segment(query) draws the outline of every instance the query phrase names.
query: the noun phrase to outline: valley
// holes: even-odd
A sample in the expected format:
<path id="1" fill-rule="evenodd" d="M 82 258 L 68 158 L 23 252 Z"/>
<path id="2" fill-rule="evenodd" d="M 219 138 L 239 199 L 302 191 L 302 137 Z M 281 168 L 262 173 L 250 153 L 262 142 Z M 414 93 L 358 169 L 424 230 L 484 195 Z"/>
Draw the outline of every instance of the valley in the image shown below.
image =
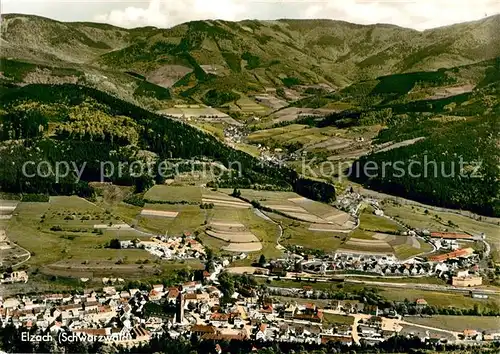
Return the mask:
<path id="1" fill-rule="evenodd" d="M 500 46 L 500 14 L 477 21 L 421 31 L 386 24 L 362 25 L 330 20 L 294 20 L 194 21 L 168 28 L 147 27 L 127 29 L 93 22 L 62 22 L 32 15 L 2 14 L 0 46 L 0 331 L 22 329 L 33 323 L 52 334 L 57 326 L 69 326 L 68 333 L 106 331 L 109 347 L 135 348 L 166 340 L 188 348 L 187 340 L 202 353 L 215 351 L 205 343 L 250 343 L 245 352 L 269 342 L 311 348 L 382 348 L 393 341 L 431 348 L 448 345 L 489 347 L 497 344 L 499 333 L 491 334 L 499 314 L 500 236 Z M 37 315 L 34 309 L 49 292 L 43 304 L 58 310 Z M 469 321 L 473 331 L 460 322 Z"/>

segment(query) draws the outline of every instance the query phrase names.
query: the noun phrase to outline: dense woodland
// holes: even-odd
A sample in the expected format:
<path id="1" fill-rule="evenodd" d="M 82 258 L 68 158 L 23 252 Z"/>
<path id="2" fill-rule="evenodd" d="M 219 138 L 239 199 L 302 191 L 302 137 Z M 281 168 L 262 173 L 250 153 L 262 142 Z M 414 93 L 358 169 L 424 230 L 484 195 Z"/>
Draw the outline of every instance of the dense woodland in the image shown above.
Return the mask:
<path id="1" fill-rule="evenodd" d="M 232 149 L 213 136 L 189 125 L 156 114 L 97 90 L 70 84 L 56 86 L 46 85 L 30 85 L 20 88 L 3 87 L 0 92 L 0 111 L 2 147 L 0 165 L 0 188 L 4 191 L 21 193 L 77 194 L 86 196 L 91 192 L 86 182 L 75 183 L 76 175 L 71 173 L 57 182 L 55 176 L 30 178 L 24 175 L 22 167 L 27 161 L 34 161 L 29 174 L 34 174 L 33 168 L 43 161 L 48 161 L 53 171 L 58 161 L 67 161 L 81 167 L 85 164 L 82 181 L 100 181 L 101 162 L 110 161 L 115 167 L 121 162 L 141 161 L 152 164 L 152 171 L 159 171 L 157 164 L 170 158 L 219 161 L 226 166 L 238 161 L 242 168 L 241 175 L 225 177 L 219 183 L 236 187 L 260 185 L 268 188 L 293 189 L 305 196 L 324 201 L 335 200 L 335 191 L 333 187 L 322 182 L 303 179 L 293 170 L 272 165 L 263 164 L 257 159 L 241 151 Z M 106 181 L 136 185 L 138 192 L 148 188 L 152 183 L 162 181 L 159 175 L 134 177 L 135 170 L 126 169 L 121 176 L 111 175 Z"/>
<path id="2" fill-rule="evenodd" d="M 373 189 L 403 196 L 429 204 L 459 209 L 467 209 L 486 215 L 500 215 L 499 151 L 498 147 L 499 125 L 498 116 L 483 116 L 467 120 L 450 123 L 437 128 L 427 136 L 421 129 L 414 129 L 426 138 L 411 145 L 362 157 L 355 163 L 350 171 L 350 177 Z M 398 134 L 395 127 L 382 135 Z M 370 170 L 370 166 L 377 166 L 376 170 Z M 383 163 L 389 164 L 384 168 Z M 405 134 L 404 130 L 398 132 Z M 412 131 L 412 136 L 417 132 Z"/>

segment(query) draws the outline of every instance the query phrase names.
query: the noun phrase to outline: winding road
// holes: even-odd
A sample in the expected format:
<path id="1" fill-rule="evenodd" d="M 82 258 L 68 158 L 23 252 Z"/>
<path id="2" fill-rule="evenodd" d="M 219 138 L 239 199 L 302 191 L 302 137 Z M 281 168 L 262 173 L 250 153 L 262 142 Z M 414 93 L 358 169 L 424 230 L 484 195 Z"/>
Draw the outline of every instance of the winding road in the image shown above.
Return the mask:
<path id="1" fill-rule="evenodd" d="M 280 223 L 278 223 L 273 220 L 259 209 L 255 208 L 253 208 L 255 214 L 260 217 L 267 221 L 268 221 L 278 226 L 279 230 L 279 234 L 277 239 L 276 242 L 276 248 L 280 250 L 285 250 L 286 248 L 279 243 L 280 240 L 283 235 L 283 229 Z"/>
<path id="2" fill-rule="evenodd" d="M 24 260 L 14 265 L 12 265 L 12 268 L 15 268 L 27 262 L 31 257 L 31 253 L 26 249 L 22 247 L 17 244 L 15 245 L 26 252 L 26 254 L 21 255 L 23 256 L 27 255 L 28 257 Z"/>

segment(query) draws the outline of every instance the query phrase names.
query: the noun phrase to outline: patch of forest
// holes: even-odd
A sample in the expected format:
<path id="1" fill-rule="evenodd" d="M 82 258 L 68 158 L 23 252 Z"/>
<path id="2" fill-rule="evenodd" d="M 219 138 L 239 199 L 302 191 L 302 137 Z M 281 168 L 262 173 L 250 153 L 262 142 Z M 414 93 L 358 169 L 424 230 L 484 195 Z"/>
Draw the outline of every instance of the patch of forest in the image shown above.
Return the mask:
<path id="1" fill-rule="evenodd" d="M 423 122 L 413 121 L 404 126 L 394 126 L 381 132 L 381 136 L 387 141 L 408 139 L 420 136 L 427 138 L 410 145 L 361 157 L 350 170 L 350 178 L 372 189 L 416 200 L 426 204 L 436 205 L 450 208 L 470 210 L 485 215 L 500 216 L 500 172 L 499 168 L 500 152 L 498 146 L 500 134 L 500 123 L 497 116 L 481 116 L 464 120 L 442 123 L 429 120 Z"/>

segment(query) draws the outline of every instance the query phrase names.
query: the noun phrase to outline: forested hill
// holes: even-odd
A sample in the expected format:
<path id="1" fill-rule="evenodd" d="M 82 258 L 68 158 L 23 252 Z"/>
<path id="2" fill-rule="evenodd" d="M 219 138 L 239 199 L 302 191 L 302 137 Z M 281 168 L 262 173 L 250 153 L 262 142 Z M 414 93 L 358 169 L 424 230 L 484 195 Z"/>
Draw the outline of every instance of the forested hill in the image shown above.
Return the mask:
<path id="1" fill-rule="evenodd" d="M 463 210 L 470 210 L 483 215 L 500 216 L 500 122 L 496 114 L 471 118 L 456 119 L 452 121 L 444 122 L 428 120 L 416 120 L 399 129 L 394 126 L 380 134 L 384 141 L 402 141 L 416 137 L 422 139 L 407 146 L 374 153 L 359 159 L 352 167 L 351 178 L 374 190 L 382 191 L 412 199 L 428 204 Z M 375 174 L 372 167 L 374 163 L 378 167 Z"/>
<path id="2" fill-rule="evenodd" d="M 392 144 L 403 141 L 403 146 L 387 150 L 381 149 L 361 158 L 354 165 L 351 176 L 357 181 L 371 188 L 420 201 L 424 203 L 459 209 L 465 209 L 486 215 L 500 216 L 500 59 L 490 63 L 487 73 L 472 91 L 444 98 L 419 100 L 407 102 L 383 103 L 353 112 L 348 119 L 346 113 L 331 116 L 321 124 L 346 124 L 359 125 L 382 124 L 388 127 L 381 131 L 374 141 L 378 144 Z M 384 163 L 389 164 L 384 176 L 381 170 L 375 177 L 364 173 L 366 165 L 374 163 L 381 167 Z M 396 168 L 397 163 L 404 171 L 404 175 Z"/>
<path id="3" fill-rule="evenodd" d="M 87 195 L 92 192 L 86 182 L 100 180 L 100 161 L 110 161 L 115 163 L 139 160 L 160 162 L 164 159 L 185 159 L 210 160 L 220 162 L 227 166 L 234 162 L 241 164 L 242 175 L 226 173 L 216 182 L 221 185 L 233 187 L 250 187 L 258 185 L 264 188 L 293 189 L 304 195 L 318 200 L 331 201 L 336 197 L 334 187 L 324 183 L 302 179 L 296 172 L 289 169 L 261 164 L 259 160 L 241 151 L 230 148 L 213 136 L 184 123 L 155 114 L 97 90 L 82 86 L 66 84 L 62 85 L 31 85 L 15 88 L 3 87 L 0 93 L 0 158 L 0 189 L 11 192 L 54 193 Z M 58 161 L 74 162 L 79 166 L 86 162 L 82 183 L 75 184 L 75 173 L 57 181 L 55 176 L 29 178 L 24 175 L 21 167 L 28 161 L 49 161 L 53 169 Z M 122 176 L 115 175 L 108 179 L 114 182 L 134 184 L 139 192 L 154 183 L 163 181 L 160 175 L 134 177 L 133 173 L 126 173 Z M 159 171 L 156 165 L 154 171 Z"/>
<path id="4" fill-rule="evenodd" d="M 363 151 L 348 148 L 341 152 L 318 151 L 317 156 L 320 161 L 339 156 L 351 162 L 358 160 L 350 171 L 350 178 L 369 188 L 435 205 L 474 211 L 486 215 L 500 215 L 500 57 L 474 64 L 435 71 L 425 71 L 384 76 L 376 79 L 359 82 L 334 93 L 310 96 L 294 103 L 298 107 L 321 107 L 333 104 L 349 107 L 343 111 L 330 114 L 324 118 L 306 117 L 293 122 L 314 127 L 326 131 L 336 128 L 342 131 L 376 131 Z M 354 150 L 354 156 L 342 157 Z M 434 171 L 434 163 L 438 166 L 437 177 Z M 416 176 L 408 174 L 410 167 Z M 377 171 L 373 171 L 374 164 L 379 167 Z M 425 169 L 425 161 L 430 164 Z M 478 170 L 472 173 L 477 165 Z"/>

